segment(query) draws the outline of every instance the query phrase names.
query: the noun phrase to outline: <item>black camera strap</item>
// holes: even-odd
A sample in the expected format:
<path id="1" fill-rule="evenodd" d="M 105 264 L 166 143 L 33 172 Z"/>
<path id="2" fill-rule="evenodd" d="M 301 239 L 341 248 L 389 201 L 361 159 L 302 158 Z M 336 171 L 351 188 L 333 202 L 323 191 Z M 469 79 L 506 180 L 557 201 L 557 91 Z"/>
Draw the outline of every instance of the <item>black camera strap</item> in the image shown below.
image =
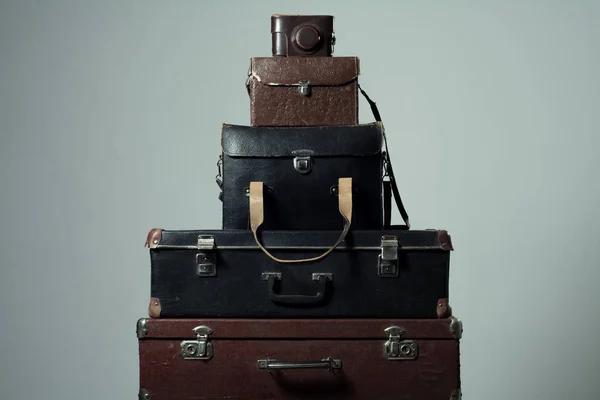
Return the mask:
<path id="1" fill-rule="evenodd" d="M 358 88 L 369 104 L 372 112 L 376 121 L 382 123 L 382 131 L 385 148 L 384 157 L 383 195 L 384 217 L 384 228 L 389 229 L 391 226 L 391 198 L 393 194 L 397 207 L 408 229 L 410 229 L 409 217 L 402 202 L 396 181 L 391 163 L 386 136 L 381 117 L 375 102 L 371 100 L 364 90 L 358 84 Z"/>

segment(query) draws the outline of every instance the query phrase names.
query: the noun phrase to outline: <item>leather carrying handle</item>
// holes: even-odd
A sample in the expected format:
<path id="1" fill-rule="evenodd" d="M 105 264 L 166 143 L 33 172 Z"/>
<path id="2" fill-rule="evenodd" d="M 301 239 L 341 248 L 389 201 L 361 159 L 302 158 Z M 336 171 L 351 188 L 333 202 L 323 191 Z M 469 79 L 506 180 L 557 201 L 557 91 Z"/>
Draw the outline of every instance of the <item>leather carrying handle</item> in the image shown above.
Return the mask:
<path id="1" fill-rule="evenodd" d="M 270 298 L 273 303 L 288 305 L 310 305 L 317 304 L 323 301 L 327 285 L 327 278 L 324 276 L 319 276 L 318 281 L 318 291 L 316 295 L 284 295 L 275 293 L 274 287 L 275 285 L 275 276 L 269 276 L 268 280 L 269 286 Z"/>
<path id="2" fill-rule="evenodd" d="M 338 185 L 338 197 L 339 211 L 345 221 L 343 231 L 335 244 L 324 253 L 316 257 L 305 259 L 281 259 L 274 256 L 262 245 L 258 237 L 258 230 L 264 221 L 264 213 L 263 182 L 250 182 L 250 216 L 251 228 L 256 242 L 260 249 L 269 257 L 273 260 L 279 263 L 297 263 L 317 261 L 325 257 L 335 249 L 344 239 L 348 233 L 351 225 L 352 217 L 352 178 L 339 178 Z"/>

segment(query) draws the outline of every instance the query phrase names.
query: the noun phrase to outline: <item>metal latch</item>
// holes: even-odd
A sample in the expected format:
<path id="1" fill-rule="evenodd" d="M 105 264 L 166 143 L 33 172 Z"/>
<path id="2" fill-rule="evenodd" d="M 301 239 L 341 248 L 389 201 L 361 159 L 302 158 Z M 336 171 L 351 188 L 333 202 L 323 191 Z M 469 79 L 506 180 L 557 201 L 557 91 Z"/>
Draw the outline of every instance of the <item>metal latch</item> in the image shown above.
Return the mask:
<path id="1" fill-rule="evenodd" d="M 311 89 L 309 80 L 300 80 L 298 84 L 299 84 L 298 89 L 299 93 L 303 96 L 307 96 L 310 95 Z"/>
<path id="2" fill-rule="evenodd" d="M 215 241 L 213 236 L 202 236 L 202 235 L 198 237 L 197 249 L 202 250 L 206 250 L 200 252 L 196 254 L 197 268 L 196 274 L 201 277 L 205 277 L 216 276 L 217 271 L 216 266 L 216 255 L 213 251 L 215 246 Z"/>
<path id="3" fill-rule="evenodd" d="M 311 157 L 314 152 L 310 150 L 294 150 L 291 155 L 297 156 L 293 160 L 294 169 L 298 172 L 302 174 L 306 174 L 310 172 L 312 168 L 312 161 Z"/>
<path id="4" fill-rule="evenodd" d="M 416 342 L 412 340 L 401 340 L 406 333 L 405 329 L 403 327 L 395 326 L 391 326 L 385 329 L 385 331 L 389 336 L 388 340 L 384 345 L 384 356 L 389 360 L 414 360 L 418 355 L 418 346 Z"/>
<path id="5" fill-rule="evenodd" d="M 207 360 L 213 357 L 213 347 L 211 342 L 209 341 L 208 336 L 213 332 L 212 329 L 206 326 L 198 326 L 193 329 L 197 336 L 197 340 L 182 341 L 180 345 L 180 353 L 182 358 L 186 360 Z"/>
<path id="6" fill-rule="evenodd" d="M 378 260 L 378 275 L 381 277 L 387 277 L 392 278 L 398 276 L 398 241 L 396 236 L 383 236 L 381 240 L 381 253 Z"/>

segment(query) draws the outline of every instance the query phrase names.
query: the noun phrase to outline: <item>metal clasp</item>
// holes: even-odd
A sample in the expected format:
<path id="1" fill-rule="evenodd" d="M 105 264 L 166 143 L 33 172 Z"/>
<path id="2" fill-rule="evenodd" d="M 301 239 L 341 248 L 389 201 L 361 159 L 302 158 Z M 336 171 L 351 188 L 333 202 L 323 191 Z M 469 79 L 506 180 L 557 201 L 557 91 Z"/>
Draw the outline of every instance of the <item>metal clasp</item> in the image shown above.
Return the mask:
<path id="1" fill-rule="evenodd" d="M 398 276 L 398 241 L 396 236 L 383 236 L 381 240 L 381 253 L 378 260 L 378 275 L 381 277 L 393 278 Z"/>
<path id="2" fill-rule="evenodd" d="M 211 342 L 209 342 L 208 336 L 213 332 L 212 329 L 206 326 L 198 326 L 192 329 L 196 333 L 197 339 L 188 341 L 182 341 L 180 345 L 180 354 L 183 359 L 188 360 L 207 360 L 213 357 L 213 347 Z"/>
<path id="3" fill-rule="evenodd" d="M 199 252 L 196 256 L 197 268 L 196 272 L 198 276 L 205 277 L 216 276 L 217 272 L 216 254 L 211 250 L 214 250 L 215 245 L 215 241 L 213 236 L 199 236 L 197 246 L 199 250 L 207 250 Z"/>
<path id="4" fill-rule="evenodd" d="M 302 96 L 306 96 L 310 95 L 311 89 L 309 80 L 300 80 L 299 82 L 298 91 Z"/>
<path id="5" fill-rule="evenodd" d="M 312 159 L 311 157 L 314 152 L 310 150 L 294 150 L 291 154 L 297 156 L 293 160 L 294 169 L 298 172 L 302 174 L 307 174 L 311 171 L 312 167 Z"/>
<path id="6" fill-rule="evenodd" d="M 384 330 L 389 336 L 388 340 L 384 345 L 384 356 L 389 360 L 410 360 L 415 359 L 418 355 L 418 346 L 416 342 L 412 340 L 401 340 L 406 333 L 405 329 L 403 327 L 395 326 L 390 326 Z"/>

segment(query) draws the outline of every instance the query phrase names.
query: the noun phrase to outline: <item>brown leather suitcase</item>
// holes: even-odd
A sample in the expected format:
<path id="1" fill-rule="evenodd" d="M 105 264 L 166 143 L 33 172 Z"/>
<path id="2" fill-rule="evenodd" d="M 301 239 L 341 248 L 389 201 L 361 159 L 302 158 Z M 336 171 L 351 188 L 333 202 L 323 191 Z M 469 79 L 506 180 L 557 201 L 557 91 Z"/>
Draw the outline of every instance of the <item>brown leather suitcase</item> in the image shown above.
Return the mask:
<path id="1" fill-rule="evenodd" d="M 139 319 L 137 329 L 139 341 L 140 383 L 139 398 L 143 400 L 273 399 L 302 400 L 314 399 L 339 400 L 359 399 L 370 400 L 412 399 L 427 400 L 460 400 L 459 341 L 462 334 L 462 323 L 454 317 L 440 320 L 350 319 L 311 320 L 307 319 Z"/>
<path id="2" fill-rule="evenodd" d="M 358 93 L 359 59 L 355 57 L 257 57 L 251 59 L 247 82 L 247 87 L 250 98 L 251 126 L 311 126 L 354 125 L 358 124 Z"/>

